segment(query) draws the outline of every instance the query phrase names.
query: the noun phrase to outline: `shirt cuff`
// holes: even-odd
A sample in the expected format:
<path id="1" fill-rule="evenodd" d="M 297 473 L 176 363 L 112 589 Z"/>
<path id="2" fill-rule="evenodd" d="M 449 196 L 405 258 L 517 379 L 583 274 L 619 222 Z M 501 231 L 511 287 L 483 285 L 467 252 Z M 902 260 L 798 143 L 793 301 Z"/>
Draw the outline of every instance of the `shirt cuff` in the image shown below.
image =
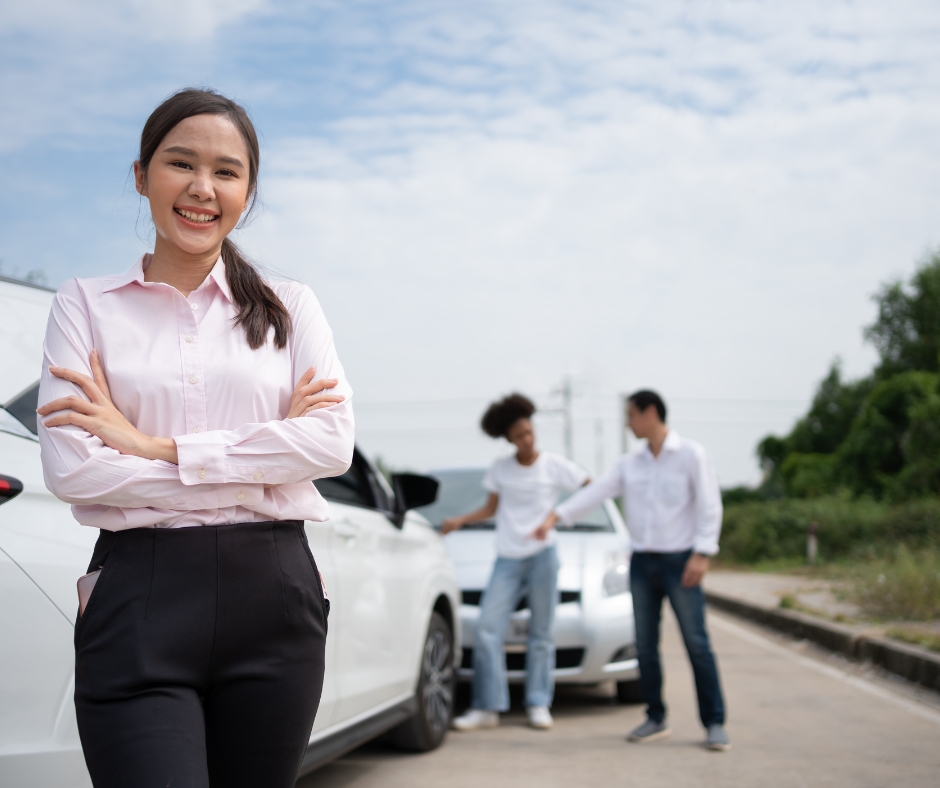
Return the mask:
<path id="1" fill-rule="evenodd" d="M 693 547 L 693 552 L 707 556 L 715 556 L 719 551 L 719 547 L 715 542 L 706 540 L 696 540 Z"/>
<path id="2" fill-rule="evenodd" d="M 564 504 L 560 504 L 554 508 L 553 512 L 562 522 L 569 526 L 572 524 L 572 519 L 570 515 L 565 508 Z"/>
<path id="3" fill-rule="evenodd" d="M 218 432 L 202 434 L 186 435 L 174 438 L 178 453 L 178 465 L 181 482 L 185 485 L 210 484 L 226 483 L 225 464 L 225 444 Z"/>

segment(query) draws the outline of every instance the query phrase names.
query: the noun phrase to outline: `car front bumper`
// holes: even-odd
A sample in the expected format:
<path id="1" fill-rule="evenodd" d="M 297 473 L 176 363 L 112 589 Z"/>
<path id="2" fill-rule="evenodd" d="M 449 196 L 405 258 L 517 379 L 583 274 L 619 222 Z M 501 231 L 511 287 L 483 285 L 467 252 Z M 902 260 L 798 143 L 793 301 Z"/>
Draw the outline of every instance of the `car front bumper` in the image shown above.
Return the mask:
<path id="1" fill-rule="evenodd" d="M 593 684 L 609 680 L 628 681 L 639 679 L 639 670 L 636 655 L 632 599 L 628 593 L 612 597 L 590 600 L 590 605 L 586 610 L 581 601 L 563 602 L 557 605 L 553 630 L 556 653 L 556 667 L 553 673 L 556 683 Z M 470 681 L 473 676 L 472 657 L 480 608 L 478 604 L 461 604 L 460 611 L 463 657 L 458 673 L 459 681 Z M 522 683 L 525 679 L 526 641 L 509 636 L 506 643 L 507 677 L 510 683 Z M 529 611 L 525 609 L 513 613 L 512 622 L 528 622 Z M 510 624 L 510 632 L 517 628 Z"/>

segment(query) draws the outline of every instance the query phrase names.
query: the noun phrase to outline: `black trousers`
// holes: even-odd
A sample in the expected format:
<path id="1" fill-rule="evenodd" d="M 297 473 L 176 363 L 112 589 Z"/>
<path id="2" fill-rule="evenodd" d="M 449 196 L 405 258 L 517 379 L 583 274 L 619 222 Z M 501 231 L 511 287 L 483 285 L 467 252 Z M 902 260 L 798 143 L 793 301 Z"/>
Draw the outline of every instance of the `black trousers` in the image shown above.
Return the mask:
<path id="1" fill-rule="evenodd" d="M 84 756 L 95 788 L 288 788 L 294 785 L 318 707 L 323 681 L 328 607 L 301 522 L 289 521 L 170 529 L 140 529 L 100 533 L 88 571 L 103 567 L 84 614 L 78 619 L 75 631 L 76 663 L 75 704 Z"/>

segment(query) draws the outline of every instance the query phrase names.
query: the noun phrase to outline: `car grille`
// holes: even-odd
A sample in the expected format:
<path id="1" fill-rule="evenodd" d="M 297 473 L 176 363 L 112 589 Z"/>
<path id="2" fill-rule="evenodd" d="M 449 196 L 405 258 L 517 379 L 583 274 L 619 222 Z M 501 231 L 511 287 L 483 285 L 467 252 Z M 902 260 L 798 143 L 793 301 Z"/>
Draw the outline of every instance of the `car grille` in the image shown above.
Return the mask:
<path id="1" fill-rule="evenodd" d="M 483 591 L 479 590 L 466 590 L 462 592 L 462 603 L 469 606 L 480 606 Z M 576 591 L 564 590 L 560 592 L 560 603 L 580 603 L 581 599 L 581 591 Z M 528 608 L 528 601 L 526 597 L 522 597 L 519 602 L 516 608 L 517 612 Z"/>
<path id="2" fill-rule="evenodd" d="M 583 660 L 585 648 L 561 648 L 556 650 L 555 669 L 576 668 L 580 666 Z M 507 652 L 506 657 L 506 669 L 510 671 L 522 671 L 526 669 L 526 652 Z M 463 648 L 461 669 L 473 669 L 473 648 Z"/>

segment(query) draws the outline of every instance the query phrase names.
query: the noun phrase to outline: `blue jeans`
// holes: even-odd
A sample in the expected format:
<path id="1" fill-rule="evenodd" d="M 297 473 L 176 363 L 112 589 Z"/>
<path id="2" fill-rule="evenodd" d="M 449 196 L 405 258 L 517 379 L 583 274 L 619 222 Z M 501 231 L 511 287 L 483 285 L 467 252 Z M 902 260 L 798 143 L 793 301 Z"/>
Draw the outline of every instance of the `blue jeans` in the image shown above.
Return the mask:
<path id="1" fill-rule="evenodd" d="M 553 673 L 555 653 L 552 631 L 556 601 L 559 562 L 554 544 L 529 558 L 518 559 L 498 557 L 483 598 L 473 653 L 473 709 L 505 711 L 510 708 L 504 648 L 505 637 L 511 617 L 521 597 L 528 595 L 530 614 L 526 663 L 526 704 L 531 707 L 551 705 L 554 687 Z"/>
<path id="2" fill-rule="evenodd" d="M 666 709 L 662 699 L 662 672 L 659 651 L 661 610 L 663 598 L 667 596 L 676 615 L 693 670 L 702 725 L 724 724 L 725 712 L 717 665 L 705 626 L 704 595 L 701 586 L 686 588 L 680 584 L 685 565 L 691 554 L 691 550 L 675 553 L 634 553 L 631 560 L 630 582 L 634 609 L 641 689 L 650 720 L 659 722 L 665 719 Z"/>

